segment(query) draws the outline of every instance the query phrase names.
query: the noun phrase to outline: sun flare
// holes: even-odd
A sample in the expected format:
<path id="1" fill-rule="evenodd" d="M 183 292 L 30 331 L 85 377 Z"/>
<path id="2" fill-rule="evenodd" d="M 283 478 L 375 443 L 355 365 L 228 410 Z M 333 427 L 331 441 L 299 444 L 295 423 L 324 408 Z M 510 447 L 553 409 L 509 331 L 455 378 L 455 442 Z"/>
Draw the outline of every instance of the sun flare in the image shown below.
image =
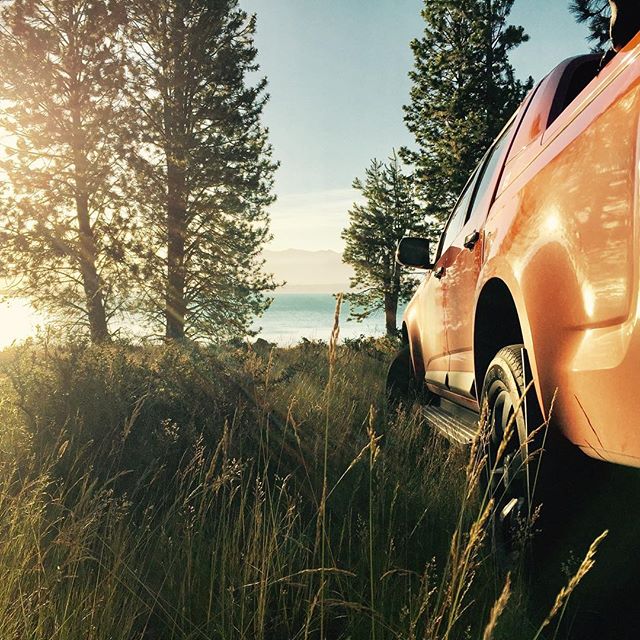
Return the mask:
<path id="1" fill-rule="evenodd" d="M 4 349 L 14 343 L 19 342 L 31 336 L 35 335 L 37 327 L 43 325 L 43 320 L 39 315 L 27 301 L 18 299 L 12 300 L 0 303 L 0 349 Z"/>

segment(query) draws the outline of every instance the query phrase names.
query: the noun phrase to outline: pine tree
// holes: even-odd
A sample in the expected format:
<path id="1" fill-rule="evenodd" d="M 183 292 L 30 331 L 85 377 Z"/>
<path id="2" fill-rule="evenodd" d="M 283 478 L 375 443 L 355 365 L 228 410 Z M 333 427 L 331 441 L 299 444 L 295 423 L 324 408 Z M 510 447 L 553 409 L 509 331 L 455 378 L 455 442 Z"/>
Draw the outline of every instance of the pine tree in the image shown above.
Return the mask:
<path id="1" fill-rule="evenodd" d="M 593 45 L 594 52 L 601 52 L 608 48 L 610 39 L 609 30 L 609 26 L 611 14 L 610 5 L 608 0 L 571 0 L 570 8 L 579 23 L 586 23 L 589 29 L 589 34 L 588 39 Z"/>
<path id="2" fill-rule="evenodd" d="M 356 179 L 352 186 L 360 191 L 365 200 L 365 204 L 354 204 L 349 213 L 349 226 L 342 231 L 342 237 L 345 241 L 344 261 L 352 265 L 355 273 L 351 281 L 351 287 L 358 290 L 346 295 L 353 308 L 351 315 L 358 320 L 362 320 L 378 309 L 384 309 L 387 336 L 397 336 L 397 311 L 399 302 L 407 300 L 415 289 L 415 280 L 394 261 L 397 244 L 404 235 L 413 234 L 428 237 L 433 233 L 432 225 L 427 221 L 414 196 L 411 178 L 404 174 L 395 152 L 386 164 L 374 159 L 366 170 L 364 181 Z"/>
<path id="3" fill-rule="evenodd" d="M 36 306 L 76 324 L 88 324 L 92 340 L 99 342 L 109 340 L 108 320 L 118 309 L 123 256 L 127 246 L 128 212 L 123 192 L 124 174 L 121 170 L 124 153 L 120 126 L 124 120 L 121 101 L 123 77 L 122 30 L 125 16 L 123 3 L 113 0 L 16 0 L 5 5 L 0 16 L 0 94 L 3 102 L 0 125 L 5 131 L 4 159 L 0 166 L 9 183 L 0 213 L 0 275 L 10 283 L 10 293 L 29 297 Z"/>
<path id="4" fill-rule="evenodd" d="M 269 238 L 267 206 L 273 201 L 272 186 L 275 165 L 260 116 L 267 98 L 264 78 L 251 85 L 247 76 L 258 69 L 254 44 L 255 19 L 238 8 L 237 0 L 134 0 L 129 3 L 132 43 L 130 96 L 143 122 L 143 150 L 138 156 L 139 201 L 146 203 L 147 253 L 141 275 L 145 281 L 144 299 L 152 317 L 164 318 L 166 338 L 179 340 L 185 336 L 214 338 L 245 332 L 252 317 L 267 307 L 264 292 L 274 288 L 270 277 L 262 273 L 261 248 Z"/>
<path id="5" fill-rule="evenodd" d="M 441 221 L 445 220 L 472 171 L 494 138 L 517 107 L 532 84 L 531 78 L 526 82 L 518 81 L 508 58 L 509 52 L 529 38 L 522 28 L 506 24 L 514 0 L 425 0 L 422 13 L 425 24 L 424 36 L 411 42 L 415 65 L 409 76 L 412 81 L 411 102 L 405 108 L 405 121 L 416 142 L 416 150 L 402 149 L 402 157 L 414 166 L 416 183 L 428 213 Z"/>

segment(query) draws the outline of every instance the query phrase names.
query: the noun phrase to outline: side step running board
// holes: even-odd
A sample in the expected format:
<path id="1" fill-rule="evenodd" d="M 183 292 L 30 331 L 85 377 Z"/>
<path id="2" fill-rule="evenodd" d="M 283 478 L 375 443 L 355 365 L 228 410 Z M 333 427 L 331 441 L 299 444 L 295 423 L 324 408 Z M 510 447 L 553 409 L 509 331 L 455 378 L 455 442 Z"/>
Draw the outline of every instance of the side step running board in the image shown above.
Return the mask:
<path id="1" fill-rule="evenodd" d="M 471 411 L 458 406 L 446 400 L 441 399 L 440 405 L 428 405 L 423 408 L 422 412 L 428 426 L 436 429 L 449 440 L 461 445 L 466 445 L 471 444 L 477 433 L 479 416 Z"/>

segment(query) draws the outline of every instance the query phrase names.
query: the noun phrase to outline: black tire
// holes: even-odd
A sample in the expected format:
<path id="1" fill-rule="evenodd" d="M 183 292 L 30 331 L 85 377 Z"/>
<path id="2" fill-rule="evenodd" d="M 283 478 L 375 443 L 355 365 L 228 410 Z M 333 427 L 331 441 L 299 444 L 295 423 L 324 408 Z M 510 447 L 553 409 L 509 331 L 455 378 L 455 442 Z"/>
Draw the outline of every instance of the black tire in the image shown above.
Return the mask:
<path id="1" fill-rule="evenodd" d="M 527 355 L 523 345 L 511 345 L 501 349 L 490 363 L 483 384 L 481 399 L 484 420 L 483 441 L 485 457 L 484 481 L 483 486 L 485 496 L 494 500 L 492 519 L 493 542 L 498 552 L 511 555 L 519 551 L 528 525 L 541 498 L 538 485 L 540 472 L 541 450 L 544 445 L 546 432 L 529 371 Z"/>
<path id="2" fill-rule="evenodd" d="M 408 345 L 400 350 L 388 368 L 386 380 L 386 394 L 389 407 L 394 408 L 407 401 L 413 393 L 415 389 L 415 375 L 412 364 L 410 350 Z"/>
<path id="3" fill-rule="evenodd" d="M 386 382 L 386 390 L 387 406 L 390 410 L 395 411 L 401 406 L 409 408 L 417 401 L 425 401 L 430 397 L 429 393 L 417 379 L 414 370 L 411 357 L 410 348 L 407 344 L 398 353 L 388 368 Z"/>

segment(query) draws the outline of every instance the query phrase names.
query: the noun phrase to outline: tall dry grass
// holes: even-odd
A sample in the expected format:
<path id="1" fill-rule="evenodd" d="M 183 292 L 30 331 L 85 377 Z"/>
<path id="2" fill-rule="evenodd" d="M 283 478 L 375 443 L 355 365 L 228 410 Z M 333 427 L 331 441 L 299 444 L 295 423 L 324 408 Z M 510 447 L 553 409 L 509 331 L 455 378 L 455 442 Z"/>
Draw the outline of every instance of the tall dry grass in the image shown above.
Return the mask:
<path id="1" fill-rule="evenodd" d="M 367 638 L 383 639 L 544 638 L 593 560 L 595 546 L 543 625 L 533 622 L 517 570 L 510 578 L 496 572 L 487 538 L 491 504 L 476 488 L 483 457 L 454 448 L 424 428 L 418 412 L 407 410 L 388 416 L 382 394 L 385 366 L 396 345 L 366 340 L 337 345 L 337 326 L 331 345 L 312 343 L 261 354 L 242 348 L 143 347 L 30 344 L 4 352 L 0 362 L 0 528 L 0 638 L 82 640 Z"/>

